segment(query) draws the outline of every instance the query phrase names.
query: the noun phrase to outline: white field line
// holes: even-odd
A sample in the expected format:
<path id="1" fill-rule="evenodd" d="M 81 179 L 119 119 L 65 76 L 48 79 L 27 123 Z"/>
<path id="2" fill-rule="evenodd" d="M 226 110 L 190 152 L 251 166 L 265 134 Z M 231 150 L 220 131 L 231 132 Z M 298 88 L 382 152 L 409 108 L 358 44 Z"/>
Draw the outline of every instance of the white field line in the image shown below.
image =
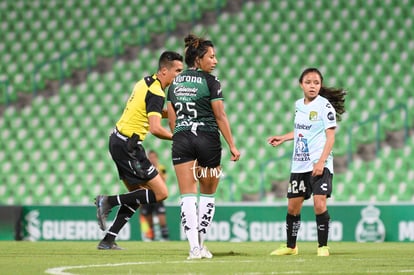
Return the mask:
<path id="1" fill-rule="evenodd" d="M 65 266 L 50 268 L 44 271 L 45 273 L 53 275 L 78 275 L 75 273 L 68 272 L 68 270 L 89 268 L 112 267 L 120 266 L 137 265 L 142 265 L 165 264 L 211 264 L 213 261 L 188 260 L 186 261 L 177 261 L 163 262 L 159 261 L 155 262 L 154 261 L 148 262 L 131 262 L 108 264 L 93 264 L 89 265 L 69 266 Z M 272 272 L 271 274 L 279 275 L 286 274 L 303 274 L 299 271 L 289 271 L 287 272 Z M 349 271 L 340 271 L 332 273 L 332 271 L 327 272 L 321 271 L 316 274 L 349 274 Z M 388 271 L 376 270 L 370 270 L 367 274 L 377 273 L 379 274 L 383 273 L 384 274 L 388 273 Z M 414 273 L 414 269 L 409 270 L 399 270 L 395 272 L 399 273 Z M 254 272 L 252 273 L 242 273 L 245 275 L 249 274 L 256 275 L 265 274 L 260 272 Z M 233 261 L 218 261 L 214 260 L 214 263 L 227 263 Z M 249 261 L 237 261 L 243 263 L 250 263 L 256 261 L 247 260 Z"/>
<path id="2" fill-rule="evenodd" d="M 128 262 L 124 263 L 106 264 L 94 264 L 88 265 L 70 266 L 66 266 L 50 268 L 46 270 L 45 269 L 45 273 L 53 275 L 77 275 L 74 273 L 66 272 L 66 270 L 79 269 L 87 268 L 104 267 L 114 267 L 118 266 L 137 265 L 142 265 L 165 264 L 191 264 L 195 263 L 199 264 L 203 263 L 207 263 L 211 264 L 211 261 L 189 260 L 188 261 L 184 261 L 156 262 Z M 230 261 L 214 261 L 214 263 L 227 263 Z M 238 261 L 244 263 L 255 262 L 253 261 Z"/>

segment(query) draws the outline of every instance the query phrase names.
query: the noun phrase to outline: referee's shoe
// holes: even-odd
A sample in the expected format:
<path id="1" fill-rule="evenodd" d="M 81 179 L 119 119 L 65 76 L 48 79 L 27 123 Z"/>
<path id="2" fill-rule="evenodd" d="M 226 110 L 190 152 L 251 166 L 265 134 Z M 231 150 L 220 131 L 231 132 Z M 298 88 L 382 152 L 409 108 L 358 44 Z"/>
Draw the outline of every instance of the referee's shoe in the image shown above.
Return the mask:
<path id="1" fill-rule="evenodd" d="M 95 204 L 97 207 L 97 214 L 96 214 L 98 221 L 99 226 L 102 231 L 105 231 L 106 229 L 106 220 L 108 216 L 111 211 L 111 207 L 108 201 L 108 197 L 103 195 L 98 195 L 95 199 Z"/>
<path id="2" fill-rule="evenodd" d="M 103 240 L 98 244 L 97 248 L 100 250 L 123 250 L 123 248 L 119 247 L 113 240 L 112 242 Z"/>

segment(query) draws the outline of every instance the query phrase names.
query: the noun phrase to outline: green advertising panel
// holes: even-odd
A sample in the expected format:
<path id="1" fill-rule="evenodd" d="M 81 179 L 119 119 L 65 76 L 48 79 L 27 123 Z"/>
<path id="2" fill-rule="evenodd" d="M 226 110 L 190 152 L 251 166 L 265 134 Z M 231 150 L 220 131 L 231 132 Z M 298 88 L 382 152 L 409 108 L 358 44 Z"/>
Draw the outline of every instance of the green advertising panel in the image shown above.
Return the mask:
<path id="1" fill-rule="evenodd" d="M 38 241 L 45 240 L 49 241 L 72 240 L 99 240 L 103 238 L 104 232 L 99 229 L 96 218 L 96 207 L 90 206 L 24 206 L 22 218 L 24 240 Z M 138 217 L 132 217 L 123 229 L 119 233 L 118 240 L 140 240 L 140 230 L 138 221 Z M 108 221 L 113 220 L 117 209 L 113 210 L 108 217 Z"/>
<path id="2" fill-rule="evenodd" d="M 349 241 L 370 242 L 393 241 L 414 241 L 414 204 L 400 205 L 366 205 L 341 205 L 329 206 L 329 211 L 331 218 L 329 241 Z M 285 222 L 287 206 L 240 205 L 237 206 L 217 206 L 213 224 L 209 233 L 208 239 L 216 241 L 286 241 Z M 313 212 L 313 206 L 309 205 L 304 205 L 301 215 L 302 219 L 301 227 L 298 234 L 298 240 L 305 241 L 317 241 L 317 234 L 315 216 Z M 181 231 L 179 239 L 186 239 Z"/>
<path id="3" fill-rule="evenodd" d="M 354 204 L 350 205 L 329 205 L 329 211 L 331 218 L 329 241 L 350 241 L 369 242 L 398 241 L 405 242 L 414 241 L 414 204 L 383 205 Z M 217 204 L 214 220 L 208 233 L 207 239 L 211 241 L 274 241 L 281 242 L 286 240 L 285 226 L 286 206 L 280 205 L 250 204 Z M 104 234 L 99 228 L 96 221 L 96 208 L 92 206 L 23 206 L 22 225 L 24 239 L 36 241 L 47 240 L 100 240 Z M 317 237 L 315 217 L 312 206 L 306 202 L 301 213 L 302 221 L 298 237 L 299 241 L 316 241 Z M 167 205 L 167 220 L 171 240 L 186 240 L 185 236 L 180 226 L 180 206 L 176 205 Z M 118 240 L 141 240 L 141 234 L 138 215 L 136 214 L 118 235 Z M 109 225 L 116 212 L 114 208 L 108 219 Z"/>

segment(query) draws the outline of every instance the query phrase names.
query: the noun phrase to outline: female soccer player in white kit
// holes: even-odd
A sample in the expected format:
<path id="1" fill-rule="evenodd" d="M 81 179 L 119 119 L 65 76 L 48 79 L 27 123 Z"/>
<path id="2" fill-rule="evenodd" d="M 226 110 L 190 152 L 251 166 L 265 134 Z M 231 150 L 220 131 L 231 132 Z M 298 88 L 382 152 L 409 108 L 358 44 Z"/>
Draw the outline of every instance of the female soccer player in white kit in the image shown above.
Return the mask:
<path id="1" fill-rule="evenodd" d="M 337 121 L 341 119 L 340 115 L 345 112 L 344 107 L 344 97 L 346 93 L 343 89 L 327 88 L 322 85 L 323 77 L 317 68 L 308 68 L 303 71 L 299 79 L 300 86 L 304 94 L 304 98 L 297 100 L 295 106 L 294 131 L 280 136 L 271 136 L 267 142 L 273 146 L 277 146 L 288 140 L 294 140 L 294 147 L 292 159 L 291 172 L 287 194 L 288 202 L 286 221 L 287 243 L 274 250 L 270 255 L 298 255 L 298 249 L 296 245 L 297 235 L 300 227 L 301 219 L 300 215 L 303 202 L 313 194 L 314 208 L 317 226 L 318 245 L 317 256 L 329 256 L 328 238 L 330 217 L 327 208 L 327 199 L 332 193 L 333 163 L 332 149 L 335 141 L 335 132 Z"/>

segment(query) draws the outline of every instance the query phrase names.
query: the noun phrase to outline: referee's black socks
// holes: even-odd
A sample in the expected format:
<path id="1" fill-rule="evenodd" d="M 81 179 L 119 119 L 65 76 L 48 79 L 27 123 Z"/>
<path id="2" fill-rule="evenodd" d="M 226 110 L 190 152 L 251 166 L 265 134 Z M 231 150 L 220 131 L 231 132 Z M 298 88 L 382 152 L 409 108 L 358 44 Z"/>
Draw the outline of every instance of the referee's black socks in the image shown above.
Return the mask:
<path id="1" fill-rule="evenodd" d="M 108 231 L 104 238 L 105 241 L 114 241 L 118 233 L 134 214 L 139 206 L 137 204 L 133 206 L 125 205 L 121 205 L 121 206 L 118 211 L 115 219 L 112 225 Z"/>
<path id="2" fill-rule="evenodd" d="M 124 194 L 123 194 L 112 196 L 108 196 L 108 202 L 111 206 L 127 204 L 126 205 L 146 204 L 155 203 L 156 199 L 155 195 L 153 191 L 149 189 L 140 189 Z"/>

